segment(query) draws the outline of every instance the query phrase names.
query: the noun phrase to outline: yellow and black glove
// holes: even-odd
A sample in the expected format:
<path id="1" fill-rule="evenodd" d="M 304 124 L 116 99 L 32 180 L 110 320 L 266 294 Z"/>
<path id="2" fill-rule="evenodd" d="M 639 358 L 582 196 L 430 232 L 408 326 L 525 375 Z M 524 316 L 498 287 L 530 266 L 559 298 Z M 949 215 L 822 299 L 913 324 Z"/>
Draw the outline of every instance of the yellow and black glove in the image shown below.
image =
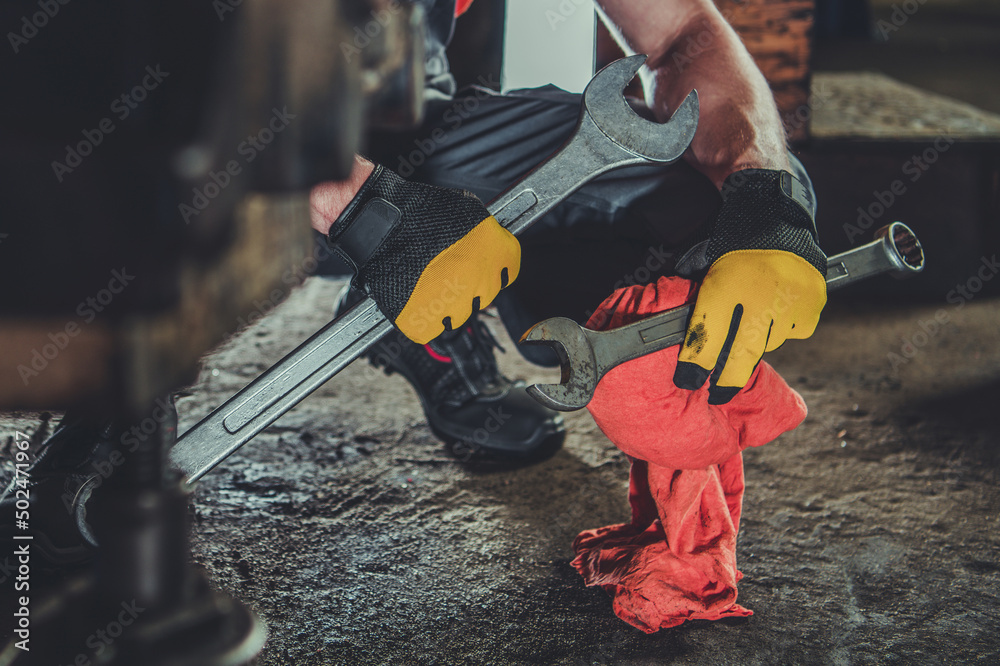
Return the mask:
<path id="1" fill-rule="evenodd" d="M 458 328 L 476 311 L 489 305 L 499 292 L 517 277 L 520 263 L 520 247 L 516 238 L 498 223 L 478 198 L 470 193 L 407 181 L 377 164 L 374 170 L 357 194 L 331 228 L 329 238 L 333 247 L 355 270 L 354 284 L 374 299 L 383 313 L 402 333 L 415 342 L 425 344 L 447 330 Z"/>
<path id="2" fill-rule="evenodd" d="M 789 172 L 750 168 L 731 174 L 722 187 L 723 204 L 711 227 L 709 239 L 698 248 L 700 265 L 709 267 L 699 290 L 674 376 L 674 384 L 683 389 L 698 389 L 709 379 L 709 404 L 725 404 L 744 387 L 764 352 L 776 349 L 788 339 L 805 339 L 813 334 L 826 300 L 826 256 L 818 246 L 809 191 Z"/>

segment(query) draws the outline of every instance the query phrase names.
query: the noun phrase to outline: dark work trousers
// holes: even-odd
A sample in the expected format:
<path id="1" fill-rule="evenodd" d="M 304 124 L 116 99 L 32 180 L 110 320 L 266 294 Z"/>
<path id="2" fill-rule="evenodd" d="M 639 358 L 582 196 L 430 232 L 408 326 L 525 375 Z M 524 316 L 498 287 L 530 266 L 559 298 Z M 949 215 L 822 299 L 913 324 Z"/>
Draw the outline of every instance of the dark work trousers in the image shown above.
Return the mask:
<path id="1" fill-rule="evenodd" d="M 584 186 L 521 235 L 522 259 L 519 277 L 495 301 L 506 328 L 514 340 L 537 321 L 554 316 L 565 316 L 582 323 L 613 290 L 631 284 L 650 282 L 670 272 L 678 255 L 714 215 L 722 202 L 715 185 L 681 159 L 672 165 L 626 167 L 605 175 Z M 366 154 L 406 178 L 440 186 L 470 190 L 487 203 L 558 149 L 572 133 L 579 115 L 581 96 L 548 86 L 500 95 L 481 88 L 463 89 L 454 99 L 428 102 L 425 123 L 416 131 L 405 133 L 381 133 L 372 137 Z M 556 356 L 546 347 L 518 346 L 527 359 L 541 365 L 557 365 Z"/>

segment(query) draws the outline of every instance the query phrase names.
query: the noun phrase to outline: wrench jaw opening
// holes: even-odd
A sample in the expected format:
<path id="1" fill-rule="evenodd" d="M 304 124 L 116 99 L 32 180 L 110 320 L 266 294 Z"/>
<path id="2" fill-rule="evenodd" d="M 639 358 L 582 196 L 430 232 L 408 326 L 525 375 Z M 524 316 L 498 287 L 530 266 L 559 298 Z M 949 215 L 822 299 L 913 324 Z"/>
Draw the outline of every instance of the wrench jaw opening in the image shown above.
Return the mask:
<path id="1" fill-rule="evenodd" d="M 597 364 L 593 350 L 580 327 L 574 321 L 563 318 L 553 318 L 536 324 L 521 337 L 520 344 L 533 345 L 544 345 L 555 351 L 560 360 L 561 384 L 535 384 L 527 387 L 527 392 L 536 400 L 545 406 L 558 411 L 574 411 L 584 408 L 592 397 L 597 384 Z"/>
<path id="2" fill-rule="evenodd" d="M 893 263 L 897 265 L 898 269 L 890 274 L 897 279 L 904 279 L 922 271 L 924 267 L 924 254 L 922 246 L 914 233 L 904 224 L 898 221 L 878 229 L 875 235 L 877 239 L 881 239 L 885 245 L 889 256 L 893 258 Z"/>
<path id="3" fill-rule="evenodd" d="M 691 143 L 698 123 L 699 109 L 698 91 L 692 90 L 665 123 L 653 123 L 640 118 L 629 106 L 622 94 L 630 80 L 634 77 L 646 59 L 645 55 L 640 54 L 620 59 L 608 65 L 595 76 L 585 90 L 583 108 L 606 137 L 625 150 L 652 162 L 666 164 L 673 162 L 680 158 Z M 633 116 L 642 122 L 623 123 L 621 119 Z"/>
<path id="4" fill-rule="evenodd" d="M 547 384 L 536 384 L 528 386 L 526 390 L 529 395 L 544 406 L 557 411 L 575 411 L 581 409 L 587 404 L 577 405 L 572 393 L 568 389 L 567 385 Z"/>

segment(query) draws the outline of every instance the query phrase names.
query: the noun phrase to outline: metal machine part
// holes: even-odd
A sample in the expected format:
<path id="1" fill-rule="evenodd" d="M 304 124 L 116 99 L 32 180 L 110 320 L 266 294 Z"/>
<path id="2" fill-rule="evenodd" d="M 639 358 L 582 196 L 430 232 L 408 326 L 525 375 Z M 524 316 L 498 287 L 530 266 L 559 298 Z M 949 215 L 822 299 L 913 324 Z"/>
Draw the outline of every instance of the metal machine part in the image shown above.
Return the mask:
<path id="1" fill-rule="evenodd" d="M 36 409 L 79 408 L 111 423 L 158 423 L 146 446 L 115 451 L 120 462 L 86 508 L 100 549 L 92 572 L 58 588 L 48 600 L 32 606 L 33 628 L 41 638 L 27 653 L 10 644 L 0 652 L 0 663 L 75 663 L 230 666 L 251 662 L 265 641 L 264 624 L 239 602 L 215 591 L 189 564 L 186 493 L 179 477 L 164 470 L 177 428 L 158 419 L 154 399 L 192 381 L 202 353 L 234 331 L 238 320 L 274 294 L 288 271 L 312 256 L 307 190 L 319 182 L 347 177 L 368 118 L 382 125 L 412 125 L 419 116 L 423 82 L 422 11 L 390 0 L 248 0 L 211 3 L 157 0 L 52 5 L 61 15 L 50 21 L 33 0 L 10 0 L 0 8 L 5 25 L 26 26 L 14 50 L 18 60 L 4 83 L 29 103 L 0 108 L 0 206 L 5 211 L 0 278 L 7 286 L 0 318 L 0 407 Z M 114 646 L 96 649 L 86 640 L 100 620 L 134 612 Z M 368 37 L 355 54 L 349 51 L 359 30 Z"/>
<path id="2" fill-rule="evenodd" d="M 115 403 L 138 409 L 154 398 L 192 381 L 202 353 L 232 333 L 238 321 L 278 288 L 288 291 L 282 276 L 312 252 L 307 196 L 311 185 L 348 176 L 367 122 L 408 127 L 419 118 L 423 93 L 423 11 L 418 7 L 388 0 L 304 0 L 201 3 L 115 0 L 106 6 L 68 5 L 18 53 L 8 86 L 36 104 L 4 106 L 0 131 L 0 206 L 5 210 L 0 278 L 19 287 L 4 294 L 0 323 L 0 403 L 6 408 L 57 409 L 84 404 L 103 409 Z M 11 26 L 39 9 L 30 0 L 12 0 L 0 12 Z"/>
<path id="3" fill-rule="evenodd" d="M 621 94 L 646 57 L 634 56 L 614 62 L 597 74 L 585 90 L 578 127 L 565 145 L 553 156 L 488 205 L 490 212 L 515 235 L 521 232 L 588 181 L 612 169 L 634 164 L 669 163 L 680 158 L 693 138 L 698 118 L 698 94 L 693 90 L 666 124 L 657 124 L 635 115 Z M 188 483 L 193 483 L 342 369 L 393 328 L 369 297 L 322 329 L 183 435 L 169 455 L 173 464 L 188 475 Z"/>
<path id="4" fill-rule="evenodd" d="M 32 635 L 43 638 L 31 642 L 29 652 L 18 648 L 16 635 L 0 651 L 0 664 L 98 663 L 113 666 L 177 666 L 193 664 L 204 666 L 235 666 L 251 663 L 267 638 L 264 623 L 249 609 L 227 595 L 211 589 L 203 573 L 188 565 L 188 495 L 176 473 L 166 470 L 165 453 L 176 437 L 176 414 L 161 401 L 127 418 L 113 419 L 109 439 L 115 447 L 103 482 L 88 504 L 88 519 L 101 549 L 92 570 L 74 578 L 42 597 L 38 578 L 32 579 Z M 107 627 L 113 642 L 94 640 L 95 629 Z"/>
<path id="5" fill-rule="evenodd" d="M 574 411 L 584 408 L 590 402 L 601 378 L 614 367 L 631 360 L 681 343 L 684 339 L 692 306 L 685 305 L 619 328 L 606 331 L 596 331 L 585 328 L 568 318 L 551 318 L 538 323 L 523 335 L 521 342 L 525 344 L 545 344 L 552 348 L 560 358 L 562 375 L 560 384 L 538 384 L 528 387 L 528 392 L 543 405 L 559 411 Z M 896 222 L 876 231 L 876 240 L 847 252 L 828 258 L 827 290 L 831 291 L 851 283 L 885 273 L 898 277 L 905 277 L 921 271 L 924 265 L 923 250 L 915 234 L 904 224 Z"/>
<path id="6" fill-rule="evenodd" d="M 365 100 L 365 119 L 368 129 L 397 129 L 417 126 L 423 121 L 424 91 L 424 27 L 425 17 L 422 5 L 415 3 L 402 3 L 397 0 L 373 0 L 371 8 L 365 16 L 356 19 L 351 44 L 342 45 L 342 50 L 349 61 L 354 54 L 361 58 L 361 90 Z"/>
<path id="7" fill-rule="evenodd" d="M 39 598 L 32 610 L 32 632 L 46 640 L 31 641 L 31 652 L 18 649 L 13 641 L 0 648 L 0 664 L 15 666 L 88 663 L 109 666 L 238 666 L 253 664 L 267 637 L 266 627 L 254 613 L 223 592 L 212 589 L 202 572 L 189 569 L 182 585 L 188 604 L 157 613 L 131 597 L 110 603 L 93 575 L 84 575 L 71 579 L 55 594 Z M 110 634 L 104 634 L 104 641 L 95 639 L 95 630 L 106 629 L 110 624 L 115 632 L 121 631 L 120 637 L 110 644 Z"/>

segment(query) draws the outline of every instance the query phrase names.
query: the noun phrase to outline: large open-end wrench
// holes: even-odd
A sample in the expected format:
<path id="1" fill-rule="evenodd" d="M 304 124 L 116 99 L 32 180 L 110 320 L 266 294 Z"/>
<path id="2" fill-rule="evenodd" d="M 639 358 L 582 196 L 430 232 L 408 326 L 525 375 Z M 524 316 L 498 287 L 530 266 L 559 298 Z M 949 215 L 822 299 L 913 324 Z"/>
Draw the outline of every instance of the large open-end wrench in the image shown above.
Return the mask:
<path id="1" fill-rule="evenodd" d="M 639 54 L 613 62 L 597 74 L 584 90 L 580 117 L 573 135 L 558 152 L 489 204 L 488 209 L 504 227 L 517 235 L 587 182 L 601 174 L 624 166 L 642 164 L 667 164 L 679 159 L 692 141 L 697 125 L 699 107 L 697 93 L 693 90 L 664 125 L 648 121 L 635 114 L 623 98 L 622 92 L 646 59 Z M 390 331 L 394 326 L 384 317 L 370 297 L 334 320 L 180 437 L 170 454 L 172 464 L 187 474 L 188 483 L 193 483 L 345 367 Z"/>
<path id="2" fill-rule="evenodd" d="M 681 343 L 685 336 L 691 305 L 684 305 L 619 328 L 606 331 L 596 331 L 585 328 L 568 318 L 551 318 L 538 323 L 523 335 L 521 342 L 527 344 L 545 344 L 554 349 L 561 361 L 562 383 L 533 385 L 527 391 L 541 403 L 555 410 L 570 411 L 581 409 L 589 403 L 601 378 L 611 369 L 628 361 Z M 918 239 L 906 225 L 896 222 L 876 231 L 876 241 L 828 258 L 827 289 L 832 291 L 853 282 L 887 272 L 899 278 L 911 275 L 924 269 L 924 255 Z"/>

